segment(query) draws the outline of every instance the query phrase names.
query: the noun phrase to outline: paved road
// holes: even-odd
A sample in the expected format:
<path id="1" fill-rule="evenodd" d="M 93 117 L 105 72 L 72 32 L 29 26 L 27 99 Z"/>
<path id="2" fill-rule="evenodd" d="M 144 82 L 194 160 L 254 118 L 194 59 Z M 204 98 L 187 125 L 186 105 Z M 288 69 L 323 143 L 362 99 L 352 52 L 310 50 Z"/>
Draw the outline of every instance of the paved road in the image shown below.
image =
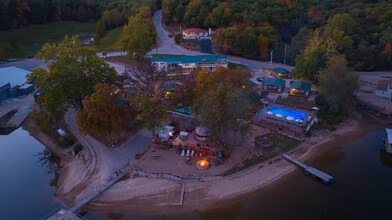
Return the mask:
<path id="1" fill-rule="evenodd" d="M 129 161 L 131 166 L 135 161 L 134 156 L 148 146 L 151 142 L 151 132 L 144 129 L 141 130 L 134 136 L 121 145 L 113 149 L 104 145 L 93 137 L 89 135 L 84 135 L 79 132 L 78 127 L 75 122 L 76 112 L 70 109 L 65 115 L 64 119 L 70 131 L 79 141 L 90 152 L 92 161 L 91 162 L 87 173 L 78 185 L 81 191 L 77 197 L 75 202 L 80 201 L 95 191 L 97 184 L 103 181 L 110 175 Z"/>

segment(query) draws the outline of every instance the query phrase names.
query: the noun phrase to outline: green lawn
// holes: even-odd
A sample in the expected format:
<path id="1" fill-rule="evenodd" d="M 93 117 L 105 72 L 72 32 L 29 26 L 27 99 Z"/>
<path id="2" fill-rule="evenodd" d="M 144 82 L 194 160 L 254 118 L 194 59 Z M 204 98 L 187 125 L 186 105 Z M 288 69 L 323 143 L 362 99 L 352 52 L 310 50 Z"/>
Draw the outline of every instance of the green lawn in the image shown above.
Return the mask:
<path id="1" fill-rule="evenodd" d="M 108 51 L 112 51 L 121 50 L 121 39 L 123 30 L 123 26 L 121 26 L 106 32 L 104 37 L 100 39 L 99 45 L 96 46 L 96 47 L 99 51 L 103 51 L 107 52 Z"/>
<path id="2" fill-rule="evenodd" d="M 236 69 L 238 67 L 243 70 L 247 71 L 251 71 L 248 67 L 242 64 L 240 64 L 229 62 L 228 64 L 228 68 L 232 70 Z"/>
<path id="3" fill-rule="evenodd" d="M 86 22 L 64 21 L 52 22 L 47 24 L 37 25 L 31 25 L 27 27 L 23 27 L 9 31 L 0 31 L 0 60 L 5 60 L 13 58 L 25 58 L 34 56 L 41 48 L 46 43 L 53 43 L 63 41 L 65 34 L 70 36 L 78 34 L 82 40 L 93 36 L 95 29 L 95 22 Z"/>

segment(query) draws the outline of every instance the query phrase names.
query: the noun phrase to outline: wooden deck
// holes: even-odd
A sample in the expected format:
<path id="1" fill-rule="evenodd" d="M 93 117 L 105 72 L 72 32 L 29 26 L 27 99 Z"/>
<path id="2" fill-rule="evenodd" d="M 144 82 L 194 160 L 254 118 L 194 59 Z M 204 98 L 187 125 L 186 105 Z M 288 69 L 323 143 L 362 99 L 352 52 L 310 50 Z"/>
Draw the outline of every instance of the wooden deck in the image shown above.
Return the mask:
<path id="1" fill-rule="evenodd" d="M 306 173 L 312 176 L 312 177 L 320 179 L 323 183 L 328 184 L 334 183 L 333 182 L 333 177 L 317 169 L 306 165 L 302 163 L 290 156 L 285 153 L 281 156 L 283 157 L 289 161 L 299 166 L 304 169 L 305 173 Z"/>

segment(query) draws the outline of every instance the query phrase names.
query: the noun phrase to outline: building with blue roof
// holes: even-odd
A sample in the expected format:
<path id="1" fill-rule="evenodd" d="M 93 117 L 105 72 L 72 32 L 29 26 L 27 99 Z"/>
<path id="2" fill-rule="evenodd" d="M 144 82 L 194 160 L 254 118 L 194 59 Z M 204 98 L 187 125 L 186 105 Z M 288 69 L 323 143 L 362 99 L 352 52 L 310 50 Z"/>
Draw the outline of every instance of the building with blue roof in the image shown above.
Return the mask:
<path id="1" fill-rule="evenodd" d="M 284 80 L 277 78 L 271 78 L 269 79 L 265 79 L 262 83 L 263 87 L 262 85 L 263 90 L 267 91 L 272 92 L 280 93 L 284 91 L 285 85 L 285 80 Z"/>
<path id="2" fill-rule="evenodd" d="M 31 83 L 26 82 L 26 75 L 30 73 L 31 72 L 15 67 L 7 67 L 5 68 L 0 68 L 0 102 L 1 102 L 6 99 L 12 97 L 25 95 L 33 91 L 35 86 Z"/>
<path id="3" fill-rule="evenodd" d="M 278 68 L 268 69 L 267 68 L 267 72 L 271 75 L 276 78 L 283 79 L 287 79 L 291 78 L 291 72 L 288 70 L 283 68 L 277 67 Z"/>
<path id="4" fill-rule="evenodd" d="M 289 95 L 305 97 L 309 97 L 310 96 L 311 88 L 311 83 L 306 82 L 302 81 L 292 81 L 290 86 Z"/>
<path id="5" fill-rule="evenodd" d="M 228 67 L 228 61 L 227 63 L 228 57 L 225 55 L 199 55 L 195 56 L 175 56 L 159 57 L 155 57 L 151 58 L 152 63 L 156 64 L 159 69 L 164 69 L 165 71 L 172 72 L 180 71 L 183 74 L 189 74 L 193 70 L 198 70 L 205 69 L 209 71 L 214 71 L 220 66 L 226 68 Z"/>

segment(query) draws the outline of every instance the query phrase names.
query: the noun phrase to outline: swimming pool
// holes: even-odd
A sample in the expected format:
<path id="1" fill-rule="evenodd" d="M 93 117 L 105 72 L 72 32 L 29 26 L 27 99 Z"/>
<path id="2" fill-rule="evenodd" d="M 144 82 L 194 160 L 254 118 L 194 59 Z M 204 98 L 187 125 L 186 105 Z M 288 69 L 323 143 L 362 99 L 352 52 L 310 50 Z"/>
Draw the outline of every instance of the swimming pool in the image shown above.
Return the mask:
<path id="1" fill-rule="evenodd" d="M 308 114 L 304 113 L 295 111 L 281 108 L 277 107 L 273 107 L 268 110 L 274 114 L 280 114 L 284 116 L 284 117 L 288 117 L 290 116 L 294 118 L 295 119 L 299 119 L 303 120 L 306 116 Z"/>

